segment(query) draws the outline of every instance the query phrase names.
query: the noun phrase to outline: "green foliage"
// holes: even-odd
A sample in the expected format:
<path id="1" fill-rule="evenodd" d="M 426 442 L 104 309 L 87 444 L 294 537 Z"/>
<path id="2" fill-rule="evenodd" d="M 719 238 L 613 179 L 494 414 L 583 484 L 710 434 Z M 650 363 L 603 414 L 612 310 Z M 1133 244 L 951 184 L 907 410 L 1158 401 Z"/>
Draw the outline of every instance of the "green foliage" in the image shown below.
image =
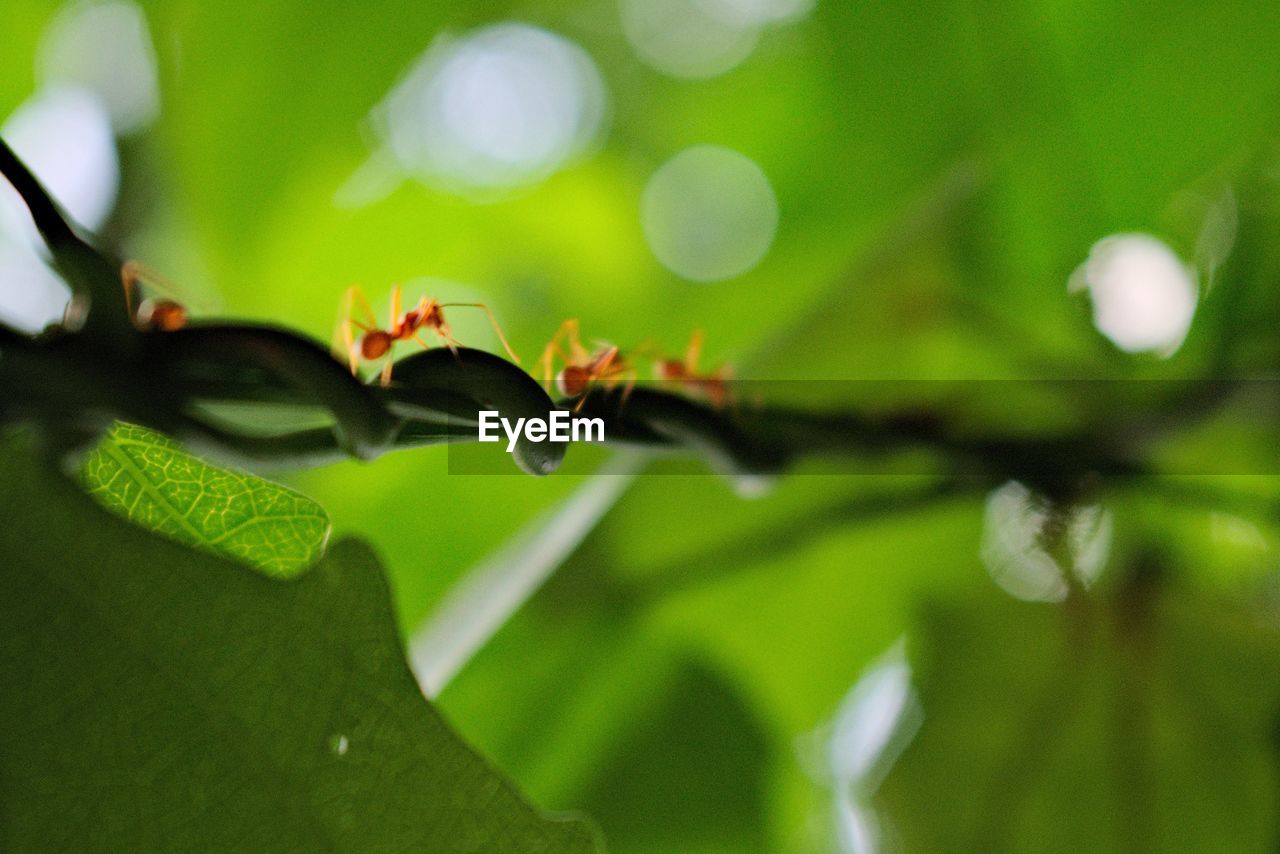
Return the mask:
<path id="1" fill-rule="evenodd" d="M 908 849 L 935 851 L 1008 851 L 1271 850 L 1277 831 L 1275 805 L 1280 795 L 1280 773 L 1273 752 L 1280 682 L 1272 663 L 1280 653 L 1280 629 L 1259 626 L 1259 615 L 1235 603 L 1189 598 L 1184 591 L 1162 589 L 1148 580 L 1060 610 L 985 597 L 967 603 L 934 603 L 925 610 L 916 637 L 917 681 L 928 721 L 888 778 L 882 799 L 889 821 Z"/>
<path id="2" fill-rule="evenodd" d="M 946 0 L 912 6 L 818 0 L 809 16 L 767 30 L 741 67 L 714 80 L 672 80 L 642 65 L 619 30 L 618 1 L 338 5 L 304 2 L 146 3 L 159 56 L 164 109 L 153 131 L 122 143 L 124 196 L 105 237 L 191 288 L 219 293 L 224 316 L 281 322 L 327 340 L 342 289 L 359 281 L 381 311 L 388 287 L 493 305 L 519 353 L 536 353 L 564 317 L 580 317 L 586 336 L 680 350 L 694 326 L 706 331 L 708 362 L 731 359 L 747 379 L 1096 378 L 1168 379 L 1273 375 L 1280 360 L 1280 203 L 1274 183 L 1280 5 L 1031 0 L 996 7 Z M 1091 496 L 1116 513 L 1115 542 L 1099 587 L 1063 606 L 1004 602 L 979 560 L 984 483 L 918 501 L 914 479 L 796 477 L 756 503 L 739 502 L 719 479 L 669 475 L 642 479 L 555 578 L 462 673 L 438 701 L 463 733 L 542 805 L 591 808 L 618 849 L 688 850 L 697 844 L 813 851 L 831 823 L 829 792 L 797 756 L 796 742 L 826 724 L 866 664 L 906 634 L 924 707 L 924 724 L 874 801 L 904 840 L 926 849 L 1131 847 L 1153 849 L 1275 850 L 1275 747 L 1264 730 L 1275 712 L 1273 634 L 1279 495 L 1275 478 L 1202 479 L 1173 493 L 1170 479 L 1101 479 Z M 334 206 L 334 194 L 368 159 L 367 114 L 431 40 L 509 17 L 547 27 L 581 44 L 601 68 L 612 106 L 611 129 L 593 156 L 511 197 L 476 206 L 411 180 L 366 208 Z M 360 532 L 386 561 L 398 624 L 410 633 L 464 573 L 574 486 L 572 478 L 453 477 L 439 449 L 288 475 L 325 508 L 336 530 Z M 762 265 L 732 282 L 692 285 L 660 267 L 645 244 L 637 213 L 647 176 L 687 145 L 723 144 L 759 162 L 779 197 L 780 233 Z M 1152 231 L 1190 260 L 1226 184 L 1240 203 L 1236 244 L 1203 295 L 1189 341 L 1169 360 L 1121 354 L 1090 327 L 1086 301 L 1066 295 L 1066 281 L 1096 240 L 1119 231 Z M 1194 458 L 1226 460 L 1229 471 L 1274 471 L 1274 405 L 1205 420 Z M 0 115 L 24 100 L 42 26 L 59 4 L 38 0 L 1 9 Z M 1131 678 L 1130 641 L 1114 629 L 1141 545 L 1167 546 L 1149 628 L 1150 675 Z M 998 402 L 970 419 L 976 430 L 1061 423 L 1062 401 Z M 1075 702 L 1059 702 L 1073 607 L 1087 612 Z M 832 399 L 831 386 L 801 381 L 784 388 L 800 403 L 860 409 L 864 399 Z M 485 322 L 459 319 L 458 339 L 484 347 Z M 1132 700 L 1149 736 L 1130 740 L 1122 712 Z M 1122 799 L 1133 781 L 1152 794 L 1145 816 Z M 663 736 L 685 719 L 685 741 L 667 764 Z M 74 535 L 79 514 L 46 529 L 46 539 Z M 7 674 L 1 697 L 32 681 L 27 669 Z M 920 385 L 880 383 L 914 406 Z M 1110 414 L 1109 397 L 1065 414 Z M 249 636 L 224 639 L 240 661 Z"/>
<path id="3" fill-rule="evenodd" d="M 0 844 L 5 850 L 381 850 L 586 852 L 594 849 L 593 833 L 582 823 L 550 820 L 534 811 L 486 762 L 470 750 L 420 694 L 405 664 L 381 568 L 365 545 L 341 541 L 309 573 L 290 581 L 271 579 L 237 564 L 151 535 L 105 511 L 35 461 L 28 442 L 8 438 L 0 446 L 0 709 L 0 778 L 5 782 Z"/>
<path id="4" fill-rule="evenodd" d="M 217 467 L 181 450 L 173 440 L 141 427 L 119 423 L 85 460 L 83 476 L 88 491 L 107 507 L 151 531 L 162 533 L 180 542 L 242 560 L 274 576 L 289 577 L 302 571 L 321 556 L 331 529 L 324 509 L 303 495 L 252 475 Z"/>

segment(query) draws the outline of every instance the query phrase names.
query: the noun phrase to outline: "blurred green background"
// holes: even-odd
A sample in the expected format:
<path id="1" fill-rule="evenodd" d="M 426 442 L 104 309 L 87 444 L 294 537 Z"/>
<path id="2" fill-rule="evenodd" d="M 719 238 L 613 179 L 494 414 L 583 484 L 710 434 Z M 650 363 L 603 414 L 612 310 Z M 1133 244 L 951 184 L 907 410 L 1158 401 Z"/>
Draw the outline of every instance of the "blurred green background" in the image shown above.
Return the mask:
<path id="1" fill-rule="evenodd" d="M 329 341 L 344 288 L 359 282 L 382 313 L 391 288 L 490 304 L 528 367 L 564 318 L 579 317 L 586 337 L 681 351 L 694 328 L 705 330 L 707 364 L 729 361 L 749 380 L 1151 378 L 1275 374 L 1277 110 L 1280 100 L 1278 3 L 904 3 L 780 0 L 552 0 L 522 3 L 153 2 L 65 3 L 25 0 L 0 5 L 0 112 L 6 135 L 85 225 L 181 285 L 197 313 L 284 322 Z M 543 807 L 589 811 L 615 851 L 857 850 L 1273 850 L 1279 839 L 1275 487 L 1267 477 L 1213 483 L 1227 503 L 1191 502 L 1144 483 L 1105 484 L 1080 536 L 1101 548 L 1093 591 L 1062 596 L 1054 585 L 1008 591 L 990 547 L 991 526 L 1027 524 L 1036 502 L 1014 490 L 911 501 L 899 513 L 863 513 L 860 497 L 912 495 L 918 478 L 795 476 L 750 502 L 714 476 L 641 476 L 569 560 L 438 698 L 449 720 Z M 582 477 L 450 476 L 445 451 L 423 450 L 288 477 L 328 510 L 337 532 L 367 538 L 390 568 L 402 629 L 409 638 L 458 579 L 581 484 Z M 1127 352 L 1094 327 L 1088 295 L 1068 293 L 1068 280 L 1101 238 L 1149 232 L 1195 270 L 1199 298 L 1186 340 Z M 35 323 L 58 316 L 56 286 L 24 303 L 12 272 L 0 286 L 3 313 Z M 483 317 L 451 316 L 461 341 L 497 349 Z M 786 392 L 817 406 L 832 387 L 794 382 Z M 11 227 L 0 262 L 18 270 L 21 236 Z M 1235 441 L 1230 422 L 1204 440 L 1209 448 Z M 61 126 L 64 151 L 38 143 Z M 996 412 L 1005 427 L 1039 416 Z M 1239 453 L 1273 452 L 1265 437 Z"/>

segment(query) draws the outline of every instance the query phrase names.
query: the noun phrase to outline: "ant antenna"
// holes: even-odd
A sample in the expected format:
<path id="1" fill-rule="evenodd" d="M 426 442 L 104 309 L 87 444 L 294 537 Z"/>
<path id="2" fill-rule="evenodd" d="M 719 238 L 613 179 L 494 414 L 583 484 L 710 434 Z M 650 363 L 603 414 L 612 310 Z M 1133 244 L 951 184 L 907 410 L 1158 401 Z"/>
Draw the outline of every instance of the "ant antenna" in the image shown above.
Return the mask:
<path id="1" fill-rule="evenodd" d="M 441 304 L 441 307 L 472 307 L 481 309 L 485 312 L 494 331 L 506 352 L 516 364 L 520 364 L 520 359 L 508 342 L 492 310 L 486 305 L 482 303 L 448 303 L 446 304 Z"/>

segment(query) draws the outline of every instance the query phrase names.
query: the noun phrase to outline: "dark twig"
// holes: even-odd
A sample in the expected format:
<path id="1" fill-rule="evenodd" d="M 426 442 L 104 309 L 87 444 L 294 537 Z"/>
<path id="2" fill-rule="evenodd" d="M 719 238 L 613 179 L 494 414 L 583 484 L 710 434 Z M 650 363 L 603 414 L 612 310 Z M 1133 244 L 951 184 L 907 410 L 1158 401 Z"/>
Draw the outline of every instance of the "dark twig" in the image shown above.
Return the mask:
<path id="1" fill-rule="evenodd" d="M 83 240 L 30 172 L 0 140 L 0 169 L 27 203 L 54 260 L 71 285 L 82 317 L 32 338 L 0 325 L 0 422 L 38 422 L 55 455 L 81 450 L 119 418 L 159 429 L 205 453 L 256 467 L 304 467 L 350 457 L 369 460 L 393 449 L 477 439 L 478 412 L 491 409 L 510 419 L 546 418 L 552 410 L 580 407 L 580 415 L 604 420 L 606 441 L 639 447 L 653 453 L 700 456 L 714 470 L 736 478 L 769 478 L 785 471 L 807 456 L 863 461 L 925 451 L 925 471 L 947 476 L 975 476 L 985 482 L 1016 477 L 1058 496 L 1068 495 L 1093 474 L 1145 473 L 1146 441 L 1179 420 L 1171 414 L 1186 401 L 1162 401 L 1158 410 L 1113 411 L 1071 433 L 1050 439 L 961 433 L 942 410 L 926 408 L 903 414 L 877 416 L 851 411 L 825 413 L 770 406 L 714 407 L 679 393 L 649 388 L 591 391 L 585 400 L 552 401 L 540 385 L 519 367 L 493 355 L 471 349 L 422 351 L 398 361 L 389 387 L 363 383 L 316 341 L 280 327 L 226 322 L 195 324 L 177 331 L 153 332 L 136 328 L 125 302 L 118 263 Z M 270 435 L 215 418 L 210 405 L 223 403 L 288 405 L 323 413 L 325 423 Z M 512 457 L 520 468 L 535 475 L 555 471 L 565 455 L 565 444 L 518 439 Z M 1224 388 L 1194 401 L 1197 418 L 1223 404 L 1230 389 Z"/>

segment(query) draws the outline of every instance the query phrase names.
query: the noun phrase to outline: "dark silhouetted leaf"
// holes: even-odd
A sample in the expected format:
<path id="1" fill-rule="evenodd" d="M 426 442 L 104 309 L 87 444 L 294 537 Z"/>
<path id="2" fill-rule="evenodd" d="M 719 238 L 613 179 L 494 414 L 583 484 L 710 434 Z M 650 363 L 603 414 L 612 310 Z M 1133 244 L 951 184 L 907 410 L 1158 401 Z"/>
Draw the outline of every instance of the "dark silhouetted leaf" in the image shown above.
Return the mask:
<path id="1" fill-rule="evenodd" d="M 111 516 L 33 460 L 23 443 L 9 440 L 0 453 L 0 727 L 0 769 L 4 812 L 0 840 L 2 850 L 517 851 L 573 852 L 594 850 L 593 832 L 581 823 L 550 820 L 539 813 L 457 736 L 420 693 L 403 659 L 381 568 L 366 546 L 341 541 L 310 572 L 292 581 L 277 580 L 154 536 Z"/>

